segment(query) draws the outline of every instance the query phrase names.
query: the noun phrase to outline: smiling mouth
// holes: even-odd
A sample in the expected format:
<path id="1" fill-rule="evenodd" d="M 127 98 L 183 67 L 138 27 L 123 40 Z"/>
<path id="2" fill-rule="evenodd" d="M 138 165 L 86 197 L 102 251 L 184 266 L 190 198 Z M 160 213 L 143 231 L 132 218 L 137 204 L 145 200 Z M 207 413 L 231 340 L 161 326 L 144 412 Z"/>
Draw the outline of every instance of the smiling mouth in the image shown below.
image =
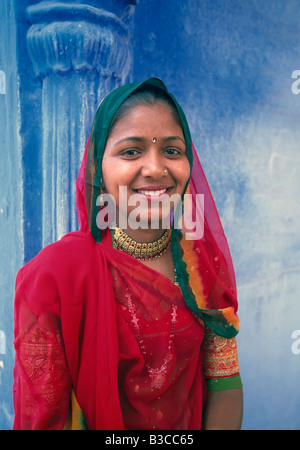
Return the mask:
<path id="1" fill-rule="evenodd" d="M 137 193 L 142 194 L 148 196 L 158 196 L 167 192 L 170 188 L 166 188 L 164 189 L 151 190 L 147 189 L 137 189 L 136 191 Z"/>

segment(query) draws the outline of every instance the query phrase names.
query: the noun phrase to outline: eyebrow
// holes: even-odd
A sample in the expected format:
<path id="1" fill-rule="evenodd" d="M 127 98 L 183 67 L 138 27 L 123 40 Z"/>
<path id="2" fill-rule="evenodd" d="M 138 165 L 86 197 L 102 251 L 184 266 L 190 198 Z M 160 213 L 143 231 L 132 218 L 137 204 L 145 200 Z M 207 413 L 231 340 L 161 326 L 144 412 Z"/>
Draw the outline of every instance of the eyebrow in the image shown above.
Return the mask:
<path id="1" fill-rule="evenodd" d="M 115 145 L 117 145 L 121 143 L 126 141 L 145 142 L 147 141 L 147 139 L 142 137 L 134 136 L 131 136 L 124 138 L 114 144 Z M 163 141 L 167 142 L 175 140 L 179 140 L 182 141 L 183 144 L 186 145 L 185 141 L 179 136 L 169 136 L 165 138 L 163 138 Z"/>
<path id="2" fill-rule="evenodd" d="M 178 140 L 178 139 L 182 141 L 184 144 L 185 146 L 186 144 L 184 139 L 183 139 L 179 136 L 170 136 L 166 138 L 164 138 L 164 141 L 168 142 L 169 141 L 174 140 Z"/>
<path id="3" fill-rule="evenodd" d="M 125 138 L 124 138 L 114 144 L 115 146 L 123 142 L 128 141 L 142 142 L 146 142 L 146 139 L 141 137 L 134 136 L 130 136 Z"/>

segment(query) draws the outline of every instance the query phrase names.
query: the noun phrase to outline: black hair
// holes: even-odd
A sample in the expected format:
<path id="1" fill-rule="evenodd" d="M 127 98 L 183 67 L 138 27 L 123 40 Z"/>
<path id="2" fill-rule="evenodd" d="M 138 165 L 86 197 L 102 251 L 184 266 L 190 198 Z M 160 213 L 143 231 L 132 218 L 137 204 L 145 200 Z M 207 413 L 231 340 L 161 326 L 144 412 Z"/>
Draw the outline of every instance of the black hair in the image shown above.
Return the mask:
<path id="1" fill-rule="evenodd" d="M 153 106 L 158 103 L 164 103 L 169 107 L 174 119 L 181 128 L 182 126 L 181 120 L 175 104 L 169 95 L 163 90 L 158 87 L 154 86 L 150 86 L 144 87 L 142 86 L 134 91 L 120 106 L 115 113 L 110 123 L 107 135 L 107 139 L 108 139 L 114 127 L 118 121 L 122 118 L 133 108 L 140 105 L 148 105 Z"/>

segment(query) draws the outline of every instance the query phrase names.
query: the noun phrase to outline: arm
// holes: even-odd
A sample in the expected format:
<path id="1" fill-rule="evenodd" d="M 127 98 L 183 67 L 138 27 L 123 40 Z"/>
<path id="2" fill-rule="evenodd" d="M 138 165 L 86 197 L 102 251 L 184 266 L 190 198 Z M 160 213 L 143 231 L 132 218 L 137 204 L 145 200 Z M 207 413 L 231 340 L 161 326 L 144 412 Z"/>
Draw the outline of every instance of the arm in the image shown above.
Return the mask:
<path id="1" fill-rule="evenodd" d="M 14 389 L 14 404 L 15 408 L 14 429 L 24 430 L 51 429 L 62 429 L 66 421 L 68 412 L 69 404 L 71 381 L 64 355 L 64 350 L 60 334 L 46 325 L 42 324 L 43 316 L 39 316 L 39 321 L 28 330 L 23 330 L 15 341 L 16 355 L 16 359 L 14 371 L 15 376 Z"/>
<path id="2" fill-rule="evenodd" d="M 55 285 L 45 273 L 45 271 L 40 270 L 36 273 L 30 269 L 30 276 L 24 276 L 25 266 L 18 274 L 16 282 L 16 289 L 14 309 L 15 360 L 14 375 L 14 408 L 15 412 L 13 429 L 17 430 L 44 429 L 62 429 L 66 421 L 69 407 L 69 398 L 71 390 L 71 380 L 65 356 L 64 344 L 62 338 L 60 317 L 52 311 L 59 310 L 59 300 Z"/>
<path id="3" fill-rule="evenodd" d="M 243 412 L 243 395 L 242 388 L 233 389 L 218 391 L 208 391 L 207 402 L 203 422 L 203 430 L 238 430 L 241 428 Z"/>

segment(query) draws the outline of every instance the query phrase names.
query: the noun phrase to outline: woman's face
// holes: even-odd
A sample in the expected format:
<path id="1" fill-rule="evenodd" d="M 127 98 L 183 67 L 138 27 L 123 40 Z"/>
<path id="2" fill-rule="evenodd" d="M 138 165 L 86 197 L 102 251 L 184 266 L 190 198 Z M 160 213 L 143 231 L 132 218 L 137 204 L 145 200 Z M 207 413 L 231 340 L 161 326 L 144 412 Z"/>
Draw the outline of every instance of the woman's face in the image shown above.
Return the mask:
<path id="1" fill-rule="evenodd" d="M 117 222 L 120 226 L 118 219 L 120 213 L 128 217 L 139 204 L 139 221 L 149 224 L 154 214 L 161 221 L 166 213 L 170 212 L 163 209 L 161 201 L 166 195 L 170 197 L 174 194 L 182 195 L 189 177 L 190 169 L 184 136 L 181 126 L 176 122 L 168 105 L 158 101 L 154 106 L 148 105 L 140 105 L 130 109 L 127 114 L 116 123 L 107 141 L 102 164 L 102 179 L 106 192 L 113 195 L 116 202 Z M 127 204 L 133 195 L 132 199 L 140 199 L 140 203 Z M 122 197 L 118 195 L 122 186 Z"/>

